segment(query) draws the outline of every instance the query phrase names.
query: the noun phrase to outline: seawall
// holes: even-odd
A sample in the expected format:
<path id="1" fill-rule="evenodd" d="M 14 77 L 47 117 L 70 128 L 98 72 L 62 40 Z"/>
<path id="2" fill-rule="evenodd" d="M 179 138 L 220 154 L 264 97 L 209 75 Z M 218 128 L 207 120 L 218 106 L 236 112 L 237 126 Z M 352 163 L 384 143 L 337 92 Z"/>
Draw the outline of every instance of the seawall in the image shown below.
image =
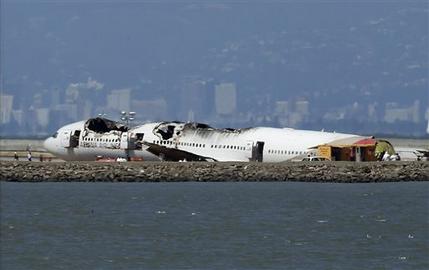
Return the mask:
<path id="1" fill-rule="evenodd" d="M 363 163 L 343 162 L 296 162 L 274 163 L 226 163 L 192 162 L 175 163 L 171 162 L 133 162 L 117 163 L 81 162 L 28 162 L 0 161 L 0 181 L 33 182 L 160 182 L 210 181 L 215 182 L 254 181 L 288 181 L 321 182 L 357 183 L 378 182 L 417 181 L 429 181 L 429 162 L 367 162 Z"/>

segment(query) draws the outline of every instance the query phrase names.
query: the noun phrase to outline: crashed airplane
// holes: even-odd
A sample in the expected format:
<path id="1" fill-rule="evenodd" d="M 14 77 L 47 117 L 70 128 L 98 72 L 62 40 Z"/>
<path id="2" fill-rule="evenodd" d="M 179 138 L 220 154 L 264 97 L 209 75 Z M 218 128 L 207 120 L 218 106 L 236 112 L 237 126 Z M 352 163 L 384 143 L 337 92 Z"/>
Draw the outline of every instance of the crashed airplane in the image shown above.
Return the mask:
<path id="1" fill-rule="evenodd" d="M 246 162 L 250 161 L 267 162 L 278 162 L 305 157 L 311 155 L 316 155 L 318 146 L 343 140 L 354 141 L 364 140 L 368 138 L 351 134 L 298 130 L 287 128 L 277 128 L 261 127 L 238 129 L 217 129 L 201 123 L 165 122 L 149 123 L 129 128 L 117 122 L 103 118 L 92 118 L 86 121 L 82 121 L 67 125 L 59 129 L 56 134 L 46 140 L 44 146 L 48 151 L 65 160 L 94 160 L 98 157 L 150 160 L 189 161 L 231 161 Z"/>

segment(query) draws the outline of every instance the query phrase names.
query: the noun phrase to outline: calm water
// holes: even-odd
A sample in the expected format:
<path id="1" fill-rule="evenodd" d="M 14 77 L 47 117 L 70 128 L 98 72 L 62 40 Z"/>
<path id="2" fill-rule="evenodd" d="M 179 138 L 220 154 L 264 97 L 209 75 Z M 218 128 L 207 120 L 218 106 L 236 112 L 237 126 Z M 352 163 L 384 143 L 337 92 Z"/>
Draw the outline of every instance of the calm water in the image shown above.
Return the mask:
<path id="1" fill-rule="evenodd" d="M 429 251 L 429 183 L 337 184 L 296 183 L 35 183 L 1 183 L 1 269 L 356 269 L 429 269 L 428 255 Z"/>

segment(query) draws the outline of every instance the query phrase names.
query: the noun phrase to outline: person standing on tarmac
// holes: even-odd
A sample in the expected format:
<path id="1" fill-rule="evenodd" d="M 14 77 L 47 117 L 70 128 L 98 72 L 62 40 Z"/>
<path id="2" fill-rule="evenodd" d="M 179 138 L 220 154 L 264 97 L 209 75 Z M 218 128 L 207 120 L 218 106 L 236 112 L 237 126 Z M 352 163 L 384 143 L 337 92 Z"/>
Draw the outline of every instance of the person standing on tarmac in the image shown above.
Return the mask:
<path id="1" fill-rule="evenodd" d="M 32 156 L 30 150 L 27 155 L 28 161 L 32 161 Z"/>
<path id="2" fill-rule="evenodd" d="M 18 161 L 19 159 L 17 152 L 14 152 L 14 157 L 15 161 Z"/>

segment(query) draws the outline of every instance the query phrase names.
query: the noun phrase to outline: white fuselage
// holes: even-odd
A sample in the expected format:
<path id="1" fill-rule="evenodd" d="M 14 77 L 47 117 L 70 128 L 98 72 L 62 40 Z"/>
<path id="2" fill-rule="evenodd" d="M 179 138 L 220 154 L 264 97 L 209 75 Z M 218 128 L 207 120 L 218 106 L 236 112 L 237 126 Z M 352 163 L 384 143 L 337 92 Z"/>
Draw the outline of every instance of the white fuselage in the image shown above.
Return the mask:
<path id="1" fill-rule="evenodd" d="M 138 134 L 143 134 L 143 141 L 166 150 L 173 149 L 218 161 L 249 161 L 254 157 L 255 151 L 259 151 L 260 161 L 267 162 L 279 162 L 289 160 L 293 158 L 315 153 L 314 147 L 337 140 L 359 136 L 351 134 L 298 130 L 287 128 L 276 128 L 260 127 L 237 130 L 224 130 L 209 128 L 184 128 L 185 123 L 175 123 L 176 127 L 174 134 L 166 139 L 156 131 L 160 126 L 169 122 L 143 124 L 120 134 L 115 132 L 102 134 L 85 132 L 85 120 L 61 127 L 54 136 L 46 139 L 44 145 L 47 150 L 62 159 L 67 160 L 95 160 L 97 156 L 116 158 L 138 157 L 144 160 L 160 160 L 159 156 L 147 151 L 146 145 L 139 149 L 130 149 L 126 144 L 126 139 Z M 78 131 L 78 143 L 72 147 L 68 144 L 70 137 Z"/>

